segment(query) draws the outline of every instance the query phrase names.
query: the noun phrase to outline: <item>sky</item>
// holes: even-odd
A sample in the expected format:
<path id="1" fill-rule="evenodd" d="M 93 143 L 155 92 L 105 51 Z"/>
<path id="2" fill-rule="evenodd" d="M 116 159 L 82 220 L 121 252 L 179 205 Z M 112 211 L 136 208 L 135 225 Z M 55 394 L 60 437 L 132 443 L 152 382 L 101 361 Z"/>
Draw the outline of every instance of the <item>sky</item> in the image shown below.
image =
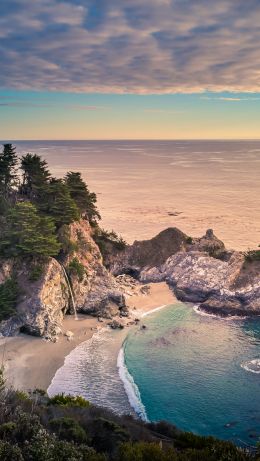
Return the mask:
<path id="1" fill-rule="evenodd" d="M 36 139 L 227 139 L 260 138 L 260 0 L 32 0 L 0 0 L 0 140 Z"/>

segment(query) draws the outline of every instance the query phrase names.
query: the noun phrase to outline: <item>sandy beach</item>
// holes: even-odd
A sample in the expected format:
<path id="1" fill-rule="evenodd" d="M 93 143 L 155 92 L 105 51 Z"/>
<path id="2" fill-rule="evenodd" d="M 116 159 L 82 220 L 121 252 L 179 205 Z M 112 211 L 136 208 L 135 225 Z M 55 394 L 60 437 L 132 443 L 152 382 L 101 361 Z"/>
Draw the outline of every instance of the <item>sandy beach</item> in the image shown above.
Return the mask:
<path id="1" fill-rule="evenodd" d="M 47 390 L 56 371 L 63 365 L 65 357 L 76 347 L 81 343 L 90 339 L 97 330 L 105 326 L 109 320 L 105 320 L 101 323 L 95 318 L 90 316 L 80 315 L 77 321 L 73 316 L 66 316 L 63 322 L 62 333 L 56 343 L 46 341 L 40 338 L 30 336 L 22 334 L 18 336 L 9 338 L 4 338 L 0 340 L 0 351 L 1 363 L 4 367 L 5 378 L 8 386 L 28 391 L 37 388 Z M 150 284 L 150 290 L 148 294 L 140 294 L 131 296 L 127 300 L 127 304 L 132 318 L 141 318 L 143 314 L 160 306 L 170 304 L 176 302 L 176 298 L 165 282 L 156 284 Z M 73 338 L 69 341 L 64 334 L 68 331 L 73 332 Z"/>

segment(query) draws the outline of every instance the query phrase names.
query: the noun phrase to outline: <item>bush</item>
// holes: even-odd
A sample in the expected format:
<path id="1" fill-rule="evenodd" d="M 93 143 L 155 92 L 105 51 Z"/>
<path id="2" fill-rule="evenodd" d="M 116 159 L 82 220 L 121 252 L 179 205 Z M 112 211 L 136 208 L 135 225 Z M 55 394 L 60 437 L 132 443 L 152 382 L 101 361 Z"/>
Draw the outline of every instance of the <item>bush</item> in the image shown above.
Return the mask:
<path id="1" fill-rule="evenodd" d="M 41 277 L 43 275 L 44 269 L 41 265 L 35 265 L 31 270 L 29 274 L 29 280 L 33 282 L 38 281 Z"/>
<path id="2" fill-rule="evenodd" d="M 82 427 L 78 422 L 71 418 L 64 417 L 53 419 L 49 422 L 52 429 L 60 438 L 64 440 L 71 441 L 78 444 L 87 442 L 87 435 L 85 431 Z"/>
<path id="3" fill-rule="evenodd" d="M 18 296 L 18 286 L 16 280 L 13 278 L 8 278 L 4 283 L 0 285 L 0 321 L 5 320 L 9 318 L 16 313 L 16 307 Z"/>
<path id="4" fill-rule="evenodd" d="M 85 408 L 90 406 L 90 405 L 89 401 L 88 401 L 81 396 L 64 395 L 62 392 L 62 394 L 58 394 L 48 400 L 48 405 L 55 405 L 71 407 L 78 407 Z"/>
<path id="5" fill-rule="evenodd" d="M 67 265 L 67 270 L 69 275 L 76 275 L 81 283 L 81 281 L 82 281 L 86 272 L 84 265 L 77 259 L 79 258 L 74 257 L 70 262 L 68 266 Z"/>
<path id="6" fill-rule="evenodd" d="M 249 251 L 245 253 L 245 259 L 250 262 L 256 261 L 260 261 L 260 250 L 254 250 L 250 251 L 249 249 Z"/>
<path id="7" fill-rule="evenodd" d="M 192 236 L 191 238 L 190 236 L 186 238 L 186 243 L 188 244 L 192 244 L 193 242 Z"/>

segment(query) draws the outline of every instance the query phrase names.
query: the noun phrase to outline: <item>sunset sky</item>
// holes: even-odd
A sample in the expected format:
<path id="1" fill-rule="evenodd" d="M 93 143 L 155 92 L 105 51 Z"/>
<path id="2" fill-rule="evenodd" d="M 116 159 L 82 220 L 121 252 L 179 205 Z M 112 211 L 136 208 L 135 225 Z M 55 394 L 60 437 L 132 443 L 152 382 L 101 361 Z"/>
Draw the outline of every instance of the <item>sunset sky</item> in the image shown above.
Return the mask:
<path id="1" fill-rule="evenodd" d="M 1 140 L 38 139 L 130 139 L 260 138 L 260 0 L 119 0 L 2 0 L 0 7 L 0 136 Z"/>

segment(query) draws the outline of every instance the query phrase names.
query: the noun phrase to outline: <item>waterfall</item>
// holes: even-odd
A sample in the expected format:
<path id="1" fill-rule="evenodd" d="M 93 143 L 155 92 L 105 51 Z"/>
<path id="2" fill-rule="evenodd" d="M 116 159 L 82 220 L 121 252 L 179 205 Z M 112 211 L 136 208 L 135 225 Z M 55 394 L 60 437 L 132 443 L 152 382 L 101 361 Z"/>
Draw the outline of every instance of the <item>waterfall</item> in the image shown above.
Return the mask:
<path id="1" fill-rule="evenodd" d="M 79 320 L 78 319 L 76 308 L 75 300 L 71 285 L 71 283 L 69 279 L 68 275 L 64 266 L 62 264 L 61 266 L 62 268 L 64 273 L 65 279 L 67 283 L 68 286 L 71 299 L 74 313 L 75 320 Z"/>

